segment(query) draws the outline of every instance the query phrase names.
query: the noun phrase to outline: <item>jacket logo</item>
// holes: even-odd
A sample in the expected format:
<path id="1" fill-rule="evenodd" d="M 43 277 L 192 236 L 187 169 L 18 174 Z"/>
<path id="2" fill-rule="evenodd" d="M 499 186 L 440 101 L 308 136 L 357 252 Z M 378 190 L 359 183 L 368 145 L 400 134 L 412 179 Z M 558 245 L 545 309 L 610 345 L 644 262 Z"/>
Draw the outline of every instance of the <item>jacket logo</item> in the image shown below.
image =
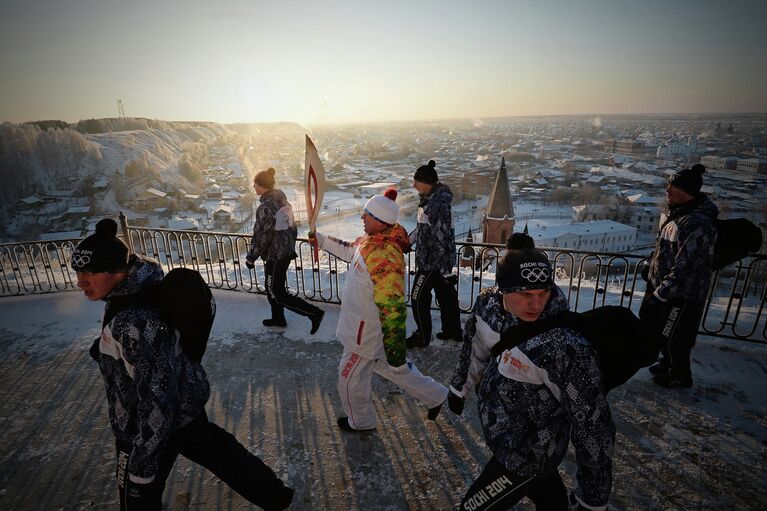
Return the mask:
<path id="1" fill-rule="evenodd" d="M 359 359 L 359 355 L 353 353 L 350 357 L 349 361 L 345 365 L 342 371 L 342 377 L 347 378 L 350 372 L 354 367 L 356 363 Z"/>
<path id="2" fill-rule="evenodd" d="M 517 358 L 512 356 L 511 351 L 508 350 L 503 353 L 502 359 L 504 364 L 509 364 L 521 371 L 527 371 L 529 368 L 529 366 L 523 363 Z"/>
<path id="3" fill-rule="evenodd" d="M 286 230 L 292 227 L 295 223 L 293 214 L 291 206 L 288 204 L 276 212 L 275 217 L 275 223 L 274 230 L 279 231 Z"/>

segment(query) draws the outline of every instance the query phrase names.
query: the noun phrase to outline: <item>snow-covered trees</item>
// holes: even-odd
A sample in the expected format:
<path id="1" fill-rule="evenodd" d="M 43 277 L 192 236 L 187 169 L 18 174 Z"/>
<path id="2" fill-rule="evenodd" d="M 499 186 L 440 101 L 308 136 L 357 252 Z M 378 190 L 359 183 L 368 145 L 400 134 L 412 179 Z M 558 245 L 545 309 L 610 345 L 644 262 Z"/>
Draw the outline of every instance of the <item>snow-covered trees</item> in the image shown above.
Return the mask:
<path id="1" fill-rule="evenodd" d="M 75 130 L 50 127 L 44 130 L 34 124 L 18 124 L 6 123 L 0 124 L 0 199 L 5 204 L 13 204 L 22 197 L 31 193 L 65 187 L 67 179 L 78 167 L 96 164 L 101 158 L 100 148 Z"/>
<path id="2" fill-rule="evenodd" d="M 203 168 L 206 164 L 208 156 L 208 146 L 200 142 L 186 143 L 183 146 L 183 151 L 178 161 L 178 167 L 179 173 L 193 183 L 198 184 L 202 184 L 202 172 Z"/>

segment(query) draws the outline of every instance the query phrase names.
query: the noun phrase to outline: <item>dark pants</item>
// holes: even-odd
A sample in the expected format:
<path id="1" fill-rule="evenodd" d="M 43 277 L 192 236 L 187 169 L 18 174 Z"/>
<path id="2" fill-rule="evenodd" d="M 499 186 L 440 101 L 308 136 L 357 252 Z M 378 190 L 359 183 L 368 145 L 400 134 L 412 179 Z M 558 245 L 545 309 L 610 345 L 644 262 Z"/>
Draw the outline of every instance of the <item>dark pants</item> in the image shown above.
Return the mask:
<path id="1" fill-rule="evenodd" d="M 142 485 L 140 498 L 132 489 L 136 486 L 127 480 L 130 455 L 132 444 L 117 443 L 117 455 L 118 459 L 117 478 L 121 511 L 144 510 L 160 510 L 162 497 L 167 478 L 179 454 L 207 469 L 249 501 L 267 510 L 279 510 L 287 508 L 293 491 L 286 487 L 270 468 L 238 442 L 235 437 L 218 426 L 208 421 L 207 417 L 204 413 L 189 424 L 172 433 L 160 457 L 158 469 L 153 482 L 148 485 Z"/>
<path id="2" fill-rule="evenodd" d="M 690 358 L 692 349 L 695 344 L 700 323 L 705 307 L 705 302 L 662 302 L 653 296 L 653 289 L 648 283 L 648 288 L 645 294 L 640 310 L 640 319 L 648 324 L 648 329 L 654 332 L 660 347 L 661 357 L 661 362 L 668 365 L 672 376 L 684 377 L 691 376 Z"/>
<path id="3" fill-rule="evenodd" d="M 319 308 L 296 296 L 289 294 L 286 288 L 286 274 L 292 258 L 286 258 L 275 261 L 269 261 L 265 262 L 266 287 L 267 296 L 271 309 L 272 319 L 279 322 L 285 322 L 284 309 L 287 308 L 291 311 L 303 316 L 310 317 L 318 315 L 321 311 Z"/>
<path id="4" fill-rule="evenodd" d="M 458 296 L 455 284 L 436 271 L 417 271 L 411 292 L 411 297 L 414 317 L 418 330 L 426 341 L 430 340 L 432 333 L 431 313 L 432 289 L 440 306 L 440 312 L 442 331 L 449 335 L 454 335 L 456 340 L 462 340 L 461 331 L 460 314 L 458 302 Z"/>
<path id="5" fill-rule="evenodd" d="M 534 503 L 536 511 L 568 511 L 567 491 L 557 470 L 542 476 L 523 477 L 508 471 L 504 466 L 493 457 L 485 467 L 480 475 L 473 483 L 467 492 L 461 504 L 460 511 L 501 510 L 506 510 L 526 496 Z"/>

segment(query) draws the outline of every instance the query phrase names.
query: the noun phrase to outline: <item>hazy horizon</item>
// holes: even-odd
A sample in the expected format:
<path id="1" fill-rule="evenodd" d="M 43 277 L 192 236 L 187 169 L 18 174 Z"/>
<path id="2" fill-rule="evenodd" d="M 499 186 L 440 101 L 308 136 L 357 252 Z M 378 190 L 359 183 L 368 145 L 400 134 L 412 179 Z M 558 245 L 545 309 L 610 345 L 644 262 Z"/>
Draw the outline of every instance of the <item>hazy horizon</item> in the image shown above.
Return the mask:
<path id="1" fill-rule="evenodd" d="M 304 125 L 436 121 L 491 118 L 567 116 L 760 114 L 767 112 L 767 64 L 763 58 L 767 45 L 763 23 L 767 16 L 767 3 L 743 0 L 723 4 L 712 1 L 552 1 L 541 5 L 528 1 L 487 1 L 470 4 L 459 0 L 395 2 L 382 6 L 345 0 L 272 2 L 227 0 L 213 4 L 201 0 L 135 1 L 64 0 L 57 2 L 1 1 L 0 42 L 5 50 L 0 54 L 0 121 L 19 122 L 54 119 L 68 121 L 117 116 L 117 98 L 122 99 L 126 116 L 175 121 L 207 121 L 223 123 L 293 122 Z"/>

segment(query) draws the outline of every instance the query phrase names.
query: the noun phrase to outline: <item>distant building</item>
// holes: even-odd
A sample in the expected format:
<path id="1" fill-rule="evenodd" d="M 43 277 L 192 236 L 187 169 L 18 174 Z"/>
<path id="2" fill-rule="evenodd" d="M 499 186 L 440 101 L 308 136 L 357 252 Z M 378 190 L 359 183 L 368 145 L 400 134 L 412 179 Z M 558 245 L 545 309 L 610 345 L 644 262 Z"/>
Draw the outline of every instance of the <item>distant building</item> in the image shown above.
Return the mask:
<path id="1" fill-rule="evenodd" d="M 661 210 L 666 206 L 666 198 L 660 195 L 656 196 L 651 196 L 642 193 L 626 196 L 630 205 L 628 209 L 627 215 L 624 220 L 626 224 L 636 227 L 638 235 L 653 235 L 657 232 Z"/>
<path id="2" fill-rule="evenodd" d="M 647 152 L 647 148 L 643 142 L 635 139 L 625 139 L 621 140 L 615 139 L 609 139 L 605 141 L 604 146 L 605 151 L 613 154 L 618 153 L 625 155 L 632 155 L 636 156 L 643 155 Z"/>
<path id="3" fill-rule="evenodd" d="M 508 180 L 505 163 L 505 158 L 502 158 L 501 166 L 497 174 L 495 182 L 489 196 L 488 203 L 482 220 L 483 238 L 483 243 L 491 243 L 505 245 L 506 241 L 513 231 L 515 223 L 515 216 L 510 194 Z"/>
<path id="4" fill-rule="evenodd" d="M 168 221 L 168 229 L 175 230 L 199 231 L 199 223 L 194 219 L 189 219 L 176 217 Z"/>
<path id="5" fill-rule="evenodd" d="M 161 207 L 167 202 L 167 194 L 159 190 L 152 188 L 148 188 L 135 199 L 135 203 L 138 208 L 145 210 L 152 210 L 156 208 Z"/>
<path id="6" fill-rule="evenodd" d="M 222 187 L 217 184 L 212 184 L 208 190 L 207 193 L 207 197 L 211 199 L 220 199 L 222 195 Z"/>
<path id="7" fill-rule="evenodd" d="M 751 158 L 747 159 L 742 159 L 737 162 L 736 170 L 741 172 L 745 172 L 753 174 L 767 174 L 767 160 L 755 158 Z"/>
<path id="8" fill-rule="evenodd" d="M 482 171 L 476 171 L 459 175 L 450 175 L 440 178 L 441 182 L 449 186 L 454 195 L 458 198 L 463 197 L 473 197 L 486 195 L 492 186 L 495 174 Z"/>
<path id="9" fill-rule="evenodd" d="M 608 160 L 608 164 L 613 167 L 617 167 L 620 168 L 624 166 L 635 162 L 636 160 L 634 158 L 621 154 L 613 154 Z"/>
<path id="10" fill-rule="evenodd" d="M 698 152 L 696 135 L 692 134 L 688 138 L 687 144 L 678 138 L 672 138 L 657 148 L 656 157 L 659 159 L 687 162 L 697 158 Z"/>
<path id="11" fill-rule="evenodd" d="M 45 204 L 45 201 L 35 196 L 29 196 L 19 200 L 19 201 L 16 205 L 16 210 L 29 210 L 34 209 L 40 207 Z"/>
<path id="12" fill-rule="evenodd" d="M 546 225 L 534 222 L 528 224 L 528 233 L 534 240 L 537 247 L 560 248 L 593 252 L 624 252 L 632 250 L 635 246 L 637 230 L 633 227 L 609 220 L 598 220 L 589 222 L 553 225 Z"/>
<path id="13" fill-rule="evenodd" d="M 234 211 L 232 206 L 226 205 L 219 205 L 213 213 L 212 217 L 214 222 L 221 223 L 228 223 L 232 221 Z"/>
<path id="14" fill-rule="evenodd" d="M 51 218 L 51 220 L 74 220 L 83 219 L 88 216 L 91 212 L 90 206 L 73 206 L 68 208 L 65 212 L 61 214 Z"/>
<path id="15" fill-rule="evenodd" d="M 730 157 L 718 156 L 710 156 L 703 156 L 700 161 L 707 169 L 728 170 L 736 170 L 739 158 L 731 156 Z"/>
<path id="16" fill-rule="evenodd" d="M 658 232 L 659 225 L 660 213 L 662 208 L 658 207 L 635 207 L 629 209 L 627 217 L 625 221 L 628 225 L 634 226 L 637 230 L 637 234 L 644 235 L 653 235 Z"/>
<path id="17" fill-rule="evenodd" d="M 604 204 L 590 204 L 586 205 L 582 205 L 572 206 L 573 214 L 572 218 L 573 222 L 580 222 L 607 219 L 615 214 L 615 208 L 616 207 Z"/>

